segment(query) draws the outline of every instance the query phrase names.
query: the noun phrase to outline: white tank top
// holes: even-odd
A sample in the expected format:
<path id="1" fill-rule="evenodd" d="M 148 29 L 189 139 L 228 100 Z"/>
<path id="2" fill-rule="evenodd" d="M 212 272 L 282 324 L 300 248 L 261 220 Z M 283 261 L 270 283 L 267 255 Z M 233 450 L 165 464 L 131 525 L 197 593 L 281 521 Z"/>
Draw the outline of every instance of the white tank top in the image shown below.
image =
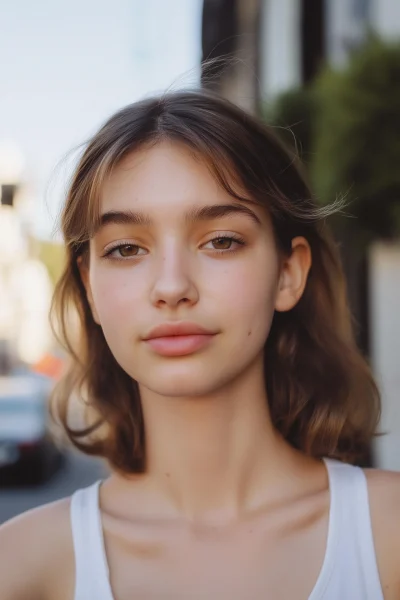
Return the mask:
<path id="1" fill-rule="evenodd" d="M 308 600 L 384 600 L 377 567 L 370 517 L 367 485 L 365 475 L 361 468 L 348 465 L 329 459 L 324 460 L 328 472 L 330 492 L 330 507 L 327 546 L 322 568 L 316 583 Z M 76 565 L 75 600 L 113 600 L 105 551 L 98 496 L 100 480 L 89 487 L 76 491 L 71 498 L 71 522 Z"/>

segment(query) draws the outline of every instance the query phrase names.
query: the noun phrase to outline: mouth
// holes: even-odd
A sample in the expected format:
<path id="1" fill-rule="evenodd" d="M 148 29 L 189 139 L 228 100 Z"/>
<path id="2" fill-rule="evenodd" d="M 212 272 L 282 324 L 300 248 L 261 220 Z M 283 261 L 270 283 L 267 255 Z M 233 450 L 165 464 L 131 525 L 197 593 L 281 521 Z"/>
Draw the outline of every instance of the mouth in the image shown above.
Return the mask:
<path id="1" fill-rule="evenodd" d="M 191 354 L 209 345 L 213 338 L 217 334 L 188 334 L 184 335 L 172 335 L 159 337 L 155 337 L 145 340 L 154 352 L 160 355 L 172 357 L 177 356 L 183 356 Z"/>

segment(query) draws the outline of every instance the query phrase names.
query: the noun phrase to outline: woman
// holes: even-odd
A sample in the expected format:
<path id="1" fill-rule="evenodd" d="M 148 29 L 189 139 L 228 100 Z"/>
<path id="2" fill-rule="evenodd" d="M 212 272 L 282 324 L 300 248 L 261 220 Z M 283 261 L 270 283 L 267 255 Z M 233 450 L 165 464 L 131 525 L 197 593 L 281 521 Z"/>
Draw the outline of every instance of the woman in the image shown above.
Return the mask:
<path id="1" fill-rule="evenodd" d="M 73 495 L 11 520 L 0 532 L 2 599 L 117 600 L 156 598 L 231 599 L 392 600 L 400 598 L 400 475 L 351 466 L 367 451 L 379 418 L 379 395 L 371 374 L 353 342 L 338 254 L 326 228 L 325 218 L 341 206 L 317 209 L 295 163 L 266 127 L 222 99 L 195 91 L 170 94 L 132 104 L 111 118 L 90 141 L 75 172 L 62 216 L 62 228 L 68 253 L 67 265 L 55 293 L 54 307 L 71 359 L 70 368 L 55 391 L 54 408 L 71 440 L 84 452 L 105 457 L 111 468 L 111 477 Z M 80 431 L 69 425 L 69 399 L 79 396 L 88 407 L 87 428 Z M 69 318 L 71 307 L 78 312 L 78 337 L 70 334 Z"/>

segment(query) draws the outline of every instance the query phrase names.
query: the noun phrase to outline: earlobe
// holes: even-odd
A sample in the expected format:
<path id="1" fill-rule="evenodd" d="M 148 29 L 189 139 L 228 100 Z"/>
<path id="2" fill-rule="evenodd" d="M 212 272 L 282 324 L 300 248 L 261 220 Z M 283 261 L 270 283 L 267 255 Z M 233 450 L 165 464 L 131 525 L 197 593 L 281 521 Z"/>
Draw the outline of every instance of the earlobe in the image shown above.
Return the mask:
<path id="1" fill-rule="evenodd" d="M 292 252 L 290 256 L 284 260 L 281 270 L 275 304 L 275 310 L 282 312 L 286 312 L 292 309 L 298 302 L 303 294 L 306 284 L 311 265 L 311 250 L 309 244 L 305 238 L 301 237 L 297 237 L 292 240 Z"/>
<path id="2" fill-rule="evenodd" d="M 86 296 L 89 304 L 94 321 L 98 324 L 100 324 L 93 297 L 90 282 L 90 276 L 89 267 L 81 255 L 77 261 L 77 263 L 81 279 L 86 292 Z"/>
<path id="3" fill-rule="evenodd" d="M 286 312 L 290 310 L 297 304 L 298 298 L 292 286 L 283 282 L 281 279 L 279 286 L 276 298 L 275 306 L 275 310 L 279 312 Z"/>

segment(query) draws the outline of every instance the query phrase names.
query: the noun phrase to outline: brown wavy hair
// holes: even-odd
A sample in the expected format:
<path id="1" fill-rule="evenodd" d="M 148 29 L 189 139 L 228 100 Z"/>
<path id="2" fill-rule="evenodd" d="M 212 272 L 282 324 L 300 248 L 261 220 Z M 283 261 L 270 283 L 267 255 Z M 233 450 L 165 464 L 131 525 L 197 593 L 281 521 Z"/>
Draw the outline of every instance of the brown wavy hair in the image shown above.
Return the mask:
<path id="1" fill-rule="evenodd" d="M 306 183 L 297 158 L 284 148 L 270 128 L 224 99 L 203 91 L 180 91 L 140 101 L 126 107 L 110 118 L 88 143 L 73 176 L 61 218 L 61 226 L 67 252 L 65 269 L 55 291 L 52 309 L 53 328 L 70 356 L 68 368 L 53 392 L 52 414 L 62 425 L 73 444 L 85 453 L 105 457 L 113 468 L 125 473 L 144 472 L 146 466 L 145 433 L 138 385 L 119 365 L 108 347 L 101 328 L 94 322 L 79 272 L 78 261 L 87 259 L 90 241 L 99 219 L 99 198 L 104 180 L 127 154 L 164 140 L 180 142 L 205 161 L 221 186 L 237 199 L 250 199 L 265 207 L 271 217 L 278 250 L 284 255 L 290 254 L 292 238 L 303 235 L 310 244 L 313 260 L 303 297 L 291 311 L 275 314 L 265 347 L 265 379 L 271 417 L 274 425 L 291 445 L 314 457 L 331 457 L 354 463 L 367 452 L 380 417 L 380 395 L 367 363 L 356 347 L 338 250 L 326 224 L 326 218 L 343 207 L 339 200 L 328 207 L 318 207 Z M 72 426 L 70 406 L 77 397 L 87 407 L 86 422 L 80 427 Z"/>

